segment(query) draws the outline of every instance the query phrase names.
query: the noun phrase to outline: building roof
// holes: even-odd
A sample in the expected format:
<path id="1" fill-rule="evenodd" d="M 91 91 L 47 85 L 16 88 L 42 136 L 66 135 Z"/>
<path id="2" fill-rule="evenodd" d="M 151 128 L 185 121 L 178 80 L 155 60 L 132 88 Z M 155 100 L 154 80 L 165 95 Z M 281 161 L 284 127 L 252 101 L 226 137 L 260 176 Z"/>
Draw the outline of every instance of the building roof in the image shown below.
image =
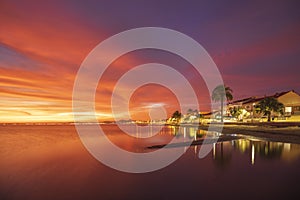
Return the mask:
<path id="1" fill-rule="evenodd" d="M 294 90 L 290 90 L 288 91 L 282 92 L 273 94 L 273 95 L 266 96 L 266 95 L 262 97 L 258 97 L 254 96 L 238 100 L 233 101 L 227 104 L 245 104 L 254 103 L 260 101 L 265 98 L 270 97 L 278 98 L 290 92 L 295 92 Z"/>

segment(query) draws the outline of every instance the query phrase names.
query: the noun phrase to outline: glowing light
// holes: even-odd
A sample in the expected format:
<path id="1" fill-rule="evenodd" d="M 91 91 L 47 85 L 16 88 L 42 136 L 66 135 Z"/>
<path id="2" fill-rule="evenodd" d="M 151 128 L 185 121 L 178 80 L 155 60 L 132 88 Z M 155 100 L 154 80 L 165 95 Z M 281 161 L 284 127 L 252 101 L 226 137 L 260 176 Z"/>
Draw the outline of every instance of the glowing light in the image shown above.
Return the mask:
<path id="1" fill-rule="evenodd" d="M 216 150 L 216 143 L 213 143 L 213 157 L 215 160 Z"/>
<path id="2" fill-rule="evenodd" d="M 253 144 L 252 143 L 252 147 L 251 160 L 251 164 L 254 165 L 255 161 L 255 148 Z"/>

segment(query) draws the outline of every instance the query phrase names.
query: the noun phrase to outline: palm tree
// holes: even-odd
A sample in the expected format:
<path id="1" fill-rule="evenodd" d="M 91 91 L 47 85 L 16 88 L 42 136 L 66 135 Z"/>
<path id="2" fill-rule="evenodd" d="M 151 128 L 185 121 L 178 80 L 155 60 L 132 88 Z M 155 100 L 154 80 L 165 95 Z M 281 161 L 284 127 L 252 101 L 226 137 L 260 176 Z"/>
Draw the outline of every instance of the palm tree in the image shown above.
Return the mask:
<path id="1" fill-rule="evenodd" d="M 190 115 L 188 114 L 193 114 L 194 110 L 190 108 L 187 110 L 187 114 Z"/>
<path id="2" fill-rule="evenodd" d="M 268 116 L 268 122 L 272 121 L 271 120 L 271 113 L 274 112 L 278 112 L 282 114 L 283 114 L 284 105 L 275 98 L 273 97 L 266 97 L 258 103 L 255 107 L 256 107 L 256 111 L 260 113 L 263 113 Z"/>
<path id="3" fill-rule="evenodd" d="M 226 98 L 228 100 L 232 100 L 233 98 L 232 92 L 233 92 L 231 88 L 227 86 L 223 85 L 219 85 L 213 90 L 212 95 L 212 100 L 214 100 L 216 102 L 220 101 L 221 103 L 221 122 L 223 122 L 223 110 L 224 98 Z"/>
<path id="4" fill-rule="evenodd" d="M 176 119 L 176 123 L 178 124 L 182 116 L 182 114 L 177 110 L 172 114 L 172 118 Z"/>

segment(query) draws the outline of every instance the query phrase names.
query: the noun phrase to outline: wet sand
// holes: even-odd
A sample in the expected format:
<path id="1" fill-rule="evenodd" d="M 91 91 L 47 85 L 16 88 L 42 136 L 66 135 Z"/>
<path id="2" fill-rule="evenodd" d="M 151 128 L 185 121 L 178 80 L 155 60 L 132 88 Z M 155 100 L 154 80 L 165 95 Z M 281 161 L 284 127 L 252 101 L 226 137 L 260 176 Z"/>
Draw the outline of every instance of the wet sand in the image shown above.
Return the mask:
<path id="1" fill-rule="evenodd" d="M 238 134 L 252 136 L 257 137 L 271 141 L 282 142 L 295 143 L 300 144 L 300 126 L 299 128 L 300 123 L 287 124 L 273 123 L 248 124 L 244 123 L 242 124 L 235 123 L 237 124 L 224 124 L 222 132 L 224 134 Z M 216 124 L 211 124 L 211 130 L 217 129 L 217 128 L 221 126 L 222 125 Z M 199 129 L 203 130 L 207 130 L 209 126 L 210 125 L 201 125 L 200 124 Z"/>
<path id="2" fill-rule="evenodd" d="M 244 138 L 269 141 L 276 142 L 284 142 L 289 143 L 300 144 L 300 127 L 296 126 L 278 126 L 262 125 L 230 124 L 223 124 L 222 134 L 219 138 L 213 139 L 215 138 L 205 139 L 205 143 L 209 144 L 219 142 L 229 141 Z M 191 146 L 198 145 L 202 145 L 204 142 L 204 138 L 193 141 L 190 145 L 190 143 L 175 143 L 168 146 L 170 147 Z M 219 131 L 222 125 L 218 124 L 212 124 L 210 128 L 209 125 L 200 125 L 198 128 L 201 130 L 208 130 L 208 128 L 212 131 Z M 166 144 L 160 144 L 158 145 L 149 146 L 146 148 L 153 149 L 162 148 L 166 146 Z M 188 127 L 193 125 L 183 125 Z"/>

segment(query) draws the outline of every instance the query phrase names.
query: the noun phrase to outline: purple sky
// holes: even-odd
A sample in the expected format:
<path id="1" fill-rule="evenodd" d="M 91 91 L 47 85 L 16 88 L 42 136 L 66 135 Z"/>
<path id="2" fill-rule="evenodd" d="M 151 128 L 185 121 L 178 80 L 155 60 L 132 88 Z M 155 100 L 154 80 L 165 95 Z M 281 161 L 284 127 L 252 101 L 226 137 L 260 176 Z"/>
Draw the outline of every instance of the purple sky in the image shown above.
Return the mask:
<path id="1" fill-rule="evenodd" d="M 134 28 L 151 26 L 156 27 L 163 27 L 179 31 L 191 37 L 201 44 L 211 56 L 217 65 L 223 77 L 225 84 L 233 89 L 235 99 L 256 95 L 264 95 L 293 89 L 300 94 L 300 3 L 295 1 L 171 1 L 23 1 L 0 1 L 0 20 L 1 24 L 0 39 L 0 91 L 1 95 L 0 110 L 1 121 L 7 120 L 7 116 L 12 116 L 11 119 L 24 120 L 27 116 L 31 116 L 33 120 L 41 118 L 48 120 L 52 117 L 67 115 L 71 110 L 72 89 L 75 75 L 82 61 L 95 46 L 105 39 L 122 31 Z M 172 64 L 172 55 L 157 51 L 147 50 L 143 52 L 135 52 L 112 67 L 116 70 L 123 71 L 126 65 L 164 60 L 165 63 Z M 193 79 L 193 73 L 188 71 L 187 63 L 175 57 L 174 66 Z"/>

